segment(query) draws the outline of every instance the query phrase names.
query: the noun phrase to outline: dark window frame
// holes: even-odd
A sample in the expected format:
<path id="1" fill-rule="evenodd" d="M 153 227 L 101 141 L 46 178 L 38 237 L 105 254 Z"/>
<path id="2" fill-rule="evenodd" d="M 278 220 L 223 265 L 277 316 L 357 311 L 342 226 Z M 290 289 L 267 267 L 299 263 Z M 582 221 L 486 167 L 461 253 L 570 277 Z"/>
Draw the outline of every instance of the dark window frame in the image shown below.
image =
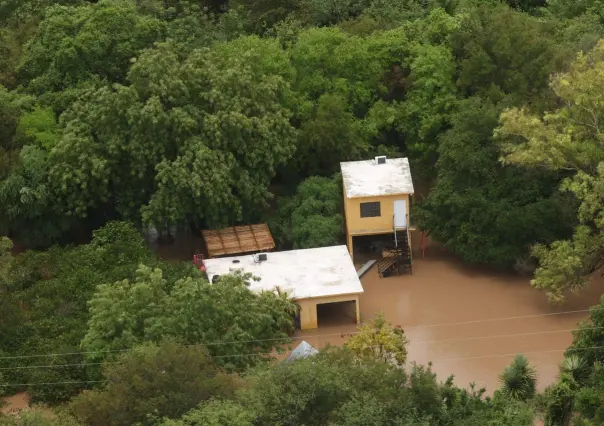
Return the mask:
<path id="1" fill-rule="evenodd" d="M 377 217 L 381 217 L 381 202 L 377 201 L 378 202 L 370 202 L 360 203 L 360 217 L 363 218 Z"/>

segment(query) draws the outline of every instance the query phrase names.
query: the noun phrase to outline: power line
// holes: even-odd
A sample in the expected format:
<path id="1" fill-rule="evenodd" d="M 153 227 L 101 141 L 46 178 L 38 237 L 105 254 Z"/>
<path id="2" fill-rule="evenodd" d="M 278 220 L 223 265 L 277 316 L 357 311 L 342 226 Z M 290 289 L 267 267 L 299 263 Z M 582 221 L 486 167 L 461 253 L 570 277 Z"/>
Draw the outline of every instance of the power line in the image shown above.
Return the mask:
<path id="1" fill-rule="evenodd" d="M 464 357 L 440 358 L 436 358 L 431 361 L 441 361 L 464 360 L 471 360 L 489 358 L 501 357 L 514 356 L 520 353 L 524 355 L 530 355 L 550 353 L 563 352 L 568 351 L 566 350 L 573 351 L 591 350 L 598 349 L 604 349 L 604 346 L 593 346 L 595 347 L 577 348 L 571 348 L 551 350 L 540 351 L 524 352 L 511 353 L 490 355 L 486 356 Z"/>
<path id="2" fill-rule="evenodd" d="M 411 344 L 436 343 L 450 343 L 468 341 L 486 339 L 529 336 L 545 334 L 550 334 L 568 332 L 572 332 L 577 331 L 603 329 L 604 327 L 588 327 L 584 328 L 564 329 L 554 330 L 550 330 L 534 332 L 520 333 L 504 334 L 463 338 L 456 339 L 438 340 L 410 341 Z"/>
<path id="3" fill-rule="evenodd" d="M 99 365 L 103 364 L 102 362 L 99 362 L 95 363 L 84 363 L 64 364 L 46 365 L 26 366 L 4 367 L 0 368 L 0 370 L 11 370 L 23 369 L 46 368 L 57 368 L 73 366 L 82 366 L 95 365 Z M 108 364 L 114 364 L 112 363 L 105 363 Z"/>
<path id="4" fill-rule="evenodd" d="M 518 316 L 491 318 L 458 322 L 442 323 L 432 324 L 417 326 L 413 326 L 403 329 L 406 333 L 412 331 L 430 328 L 476 324 L 491 322 L 515 320 L 562 315 L 582 313 L 587 313 L 591 311 L 604 309 L 604 307 L 593 308 L 589 309 L 566 311 L 542 314 L 537 314 Z M 347 332 L 344 331 L 336 333 L 331 333 L 312 335 L 306 335 L 278 338 L 232 341 L 220 342 L 222 341 L 204 343 L 200 342 L 199 345 L 209 346 L 252 343 L 286 340 L 306 340 L 316 338 L 340 336 L 347 337 L 358 334 L 360 331 L 355 331 Z M 95 354 L 121 352 L 129 351 L 131 349 L 116 349 L 112 350 L 86 351 L 59 353 L 39 354 L 8 356 L 0 357 L 0 360 L 5 359 L 15 359 L 45 357 Z"/>
<path id="5" fill-rule="evenodd" d="M 3 387 L 12 386 L 23 386 L 44 385 L 50 385 L 69 384 L 73 384 L 94 383 L 99 383 L 103 381 L 65 381 L 63 382 L 43 382 L 25 383 L 21 383 L 1 384 L 0 382 L 0 386 L 5 386 Z"/>
<path id="6" fill-rule="evenodd" d="M 576 331 L 581 330 L 590 330 L 603 329 L 604 327 L 590 327 L 586 328 L 565 329 L 555 330 L 550 330 L 534 332 L 491 335 L 456 339 L 438 340 L 411 341 L 410 344 L 423 344 L 450 343 L 476 340 L 514 337 L 531 336 L 545 334 L 550 334 Z M 100 362 L 97 362 L 95 363 L 83 363 L 63 364 L 26 366 L 6 367 L 0 368 L 0 370 L 32 369 L 37 368 L 58 368 L 72 366 L 77 366 L 100 365 L 104 363 Z M 280 353 L 271 352 L 269 353 L 257 353 L 237 354 L 210 356 L 212 358 L 221 358 L 266 355 L 279 355 Z M 107 362 L 104 364 L 115 364 L 115 362 Z M 194 345 L 184 345 L 189 347 Z M 198 345 L 203 346 L 203 344 Z"/>
<path id="7" fill-rule="evenodd" d="M 100 383 L 104 381 L 67 381 L 63 382 L 42 382 L 24 383 L 16 384 L 12 383 L 6 384 L 0 384 L 0 386 L 8 387 L 9 386 L 24 386 L 47 385 L 72 384 L 95 383 Z M 439 361 L 445 361 L 486 359 L 490 358 L 514 356 L 519 353 L 507 353 L 505 354 L 496 354 L 483 356 L 467 357 L 434 358 L 430 362 Z M 578 351 L 585 350 L 604 349 L 604 346 L 593 346 L 595 347 L 578 348 L 562 349 L 539 351 L 523 352 L 524 355 L 531 355 L 548 353 L 563 352 L 567 350 Z M 261 354 L 238 354 L 241 355 L 252 355 L 256 356 L 263 355 L 271 355 L 276 353 L 267 353 Z M 374 348 L 380 346 L 370 346 L 366 348 Z"/>

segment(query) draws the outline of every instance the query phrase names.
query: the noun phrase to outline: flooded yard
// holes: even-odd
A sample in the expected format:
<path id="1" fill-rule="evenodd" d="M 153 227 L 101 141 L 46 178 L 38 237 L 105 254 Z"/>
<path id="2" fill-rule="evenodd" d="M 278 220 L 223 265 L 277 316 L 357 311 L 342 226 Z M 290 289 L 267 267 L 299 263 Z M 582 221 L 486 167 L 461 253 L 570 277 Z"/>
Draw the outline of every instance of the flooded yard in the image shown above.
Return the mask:
<path id="1" fill-rule="evenodd" d="M 364 291 L 360 301 L 361 320 L 370 319 L 381 311 L 391 323 L 403 327 L 409 340 L 409 360 L 424 364 L 432 361 L 434 370 L 443 380 L 450 374 L 455 374 L 457 385 L 466 386 L 473 381 L 479 386 L 486 386 L 489 393 L 498 387 L 498 376 L 517 353 L 523 353 L 534 363 L 538 373 L 538 389 L 542 390 L 555 381 L 564 351 L 572 341 L 572 330 L 576 328 L 578 322 L 588 317 L 587 309 L 599 302 L 600 295 L 604 293 L 604 281 L 600 279 L 578 295 L 570 298 L 561 306 L 548 305 L 544 292 L 530 288 L 530 277 L 490 271 L 472 266 L 464 266 L 461 261 L 439 250 L 437 246 L 428 247 L 424 260 L 417 246 L 419 238 L 415 238 L 413 274 L 379 279 L 375 266 L 362 279 Z M 327 344 L 342 345 L 347 338 L 346 333 L 355 333 L 356 325 L 349 321 L 341 321 L 342 315 L 333 315 L 338 319 L 334 324 L 328 316 L 314 331 L 298 332 L 298 336 L 319 349 Z M 189 238 L 186 244 L 169 245 L 156 249 L 163 258 L 187 260 L 204 245 L 201 238 Z M 355 258 L 355 264 L 364 260 L 360 256 Z M 299 340 L 295 340 L 291 346 L 296 347 Z"/>
<path id="2" fill-rule="evenodd" d="M 573 297 L 560 307 L 547 304 L 545 294 L 530 287 L 529 278 L 511 274 L 489 272 L 461 266 L 459 261 L 434 250 L 423 260 L 418 252 L 413 265 L 413 275 L 404 275 L 380 279 L 374 267 L 362 279 L 364 290 L 360 303 L 362 321 L 371 318 L 381 310 L 390 322 L 403 327 L 409 339 L 409 360 L 424 364 L 432 361 L 434 370 L 443 381 L 450 374 L 455 374 L 457 385 L 466 386 L 473 381 L 479 386 L 486 386 L 489 393 L 498 387 L 498 375 L 517 353 L 523 353 L 534 363 L 538 373 L 538 389 L 542 390 L 555 381 L 564 351 L 572 340 L 571 332 L 588 314 L 585 310 L 599 301 L 599 297 L 604 291 L 604 282 L 594 283 L 577 297 Z M 344 344 L 346 332 L 354 332 L 355 325 L 344 324 L 321 327 L 317 330 L 298 333 L 302 337 L 318 349 L 328 344 Z"/>

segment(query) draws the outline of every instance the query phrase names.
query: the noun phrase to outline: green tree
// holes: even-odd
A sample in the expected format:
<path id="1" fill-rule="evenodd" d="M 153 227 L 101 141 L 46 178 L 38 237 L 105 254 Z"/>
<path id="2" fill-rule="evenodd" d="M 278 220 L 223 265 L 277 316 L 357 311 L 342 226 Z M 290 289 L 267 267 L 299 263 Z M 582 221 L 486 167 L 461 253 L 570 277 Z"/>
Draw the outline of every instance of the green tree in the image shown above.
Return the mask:
<path id="1" fill-rule="evenodd" d="M 580 202 L 577 216 L 580 223 L 576 228 L 572 239 L 557 241 L 549 246 L 537 245 L 533 251 L 540 264 L 531 285 L 546 290 L 551 300 L 563 300 L 566 290 L 577 290 L 586 285 L 588 276 L 604 264 L 604 202 L 604 137 L 600 130 L 600 123 L 604 115 L 601 99 L 604 86 L 604 42 L 600 42 L 591 53 L 578 55 L 569 72 L 556 75 L 552 81 L 552 88 L 563 106 L 541 117 L 535 116 L 523 110 L 512 109 L 501 114 L 501 125 L 497 132 L 502 141 L 506 155 L 504 162 L 517 164 L 530 168 L 542 168 L 563 172 L 570 176 L 563 181 L 561 189 L 570 192 Z"/>
<path id="2" fill-rule="evenodd" d="M 248 382 L 231 401 L 214 401 L 203 404 L 179 421 L 166 422 L 163 426 L 231 425 L 224 417 L 231 415 L 239 421 L 235 425 L 248 426 L 252 424 L 275 425 L 292 424 L 314 426 L 330 425 L 347 426 L 374 426 L 390 424 L 431 426 L 460 425 L 485 426 L 532 426 L 532 413 L 527 406 L 499 398 L 494 401 L 482 399 L 484 390 L 466 390 L 455 387 L 452 377 L 444 383 L 439 383 L 431 369 L 413 365 L 408 375 L 404 369 L 371 357 L 360 357 L 348 348 L 329 348 L 310 358 L 270 368 L 255 371 L 247 376 Z"/>
<path id="3" fill-rule="evenodd" d="M 61 135 L 60 129 L 53 112 L 51 108 L 43 108 L 38 106 L 31 111 L 23 114 L 19 121 L 17 132 L 29 138 L 46 151 L 50 151 L 57 143 Z"/>
<path id="4" fill-rule="evenodd" d="M 520 264 L 529 252 L 531 245 L 537 242 L 548 243 L 570 234 L 573 216 L 572 203 L 558 194 L 557 187 L 558 180 L 555 173 L 538 170 L 526 170 L 514 166 L 502 167 L 499 163 L 500 151 L 499 146 L 492 136 L 501 107 L 479 97 L 472 97 L 459 103 L 459 109 L 452 117 L 452 129 L 441 135 L 440 139 L 437 181 L 427 198 L 417 205 L 414 215 L 420 226 L 465 260 L 470 262 L 509 266 Z"/>
<path id="5" fill-rule="evenodd" d="M 156 424 L 156 420 L 162 417 L 177 418 L 204 401 L 212 397 L 230 397 L 236 386 L 234 378 L 221 371 L 202 345 L 184 346 L 168 341 L 157 345 L 148 343 L 134 348 L 121 356 L 114 362 L 104 365 L 103 370 L 104 385 L 100 390 L 86 391 L 70 401 L 70 409 L 83 424 L 91 426 L 129 426 L 133 424 L 148 425 Z"/>
<path id="6" fill-rule="evenodd" d="M 359 355 L 374 357 L 384 362 L 391 363 L 401 366 L 405 364 L 407 357 L 407 353 L 406 346 L 408 342 L 401 327 L 394 327 L 386 321 L 382 313 L 378 313 L 375 318 L 362 324 L 358 329 L 357 333 L 347 340 L 346 346 Z"/>
<path id="7" fill-rule="evenodd" d="M 330 94 L 324 94 L 317 101 L 311 117 L 301 124 L 295 160 L 299 165 L 298 169 L 305 175 L 330 175 L 339 170 L 339 161 L 345 161 L 358 160 L 362 159 L 369 149 L 366 132 L 364 132 L 362 121 L 356 118 L 347 108 L 347 101 L 342 96 Z"/>
<path id="8" fill-rule="evenodd" d="M 277 343 L 288 341 L 288 333 L 293 332 L 294 303 L 285 295 L 277 295 L 271 292 L 255 293 L 248 288 L 249 275 L 223 275 L 215 285 L 200 276 L 190 276 L 171 281 L 165 278 L 161 269 L 142 266 L 137 271 L 135 279 L 100 285 L 89 303 L 90 315 L 87 334 L 82 341 L 82 350 L 90 353 L 88 358 L 95 360 L 107 358 L 107 351 L 123 350 L 146 341 L 157 342 L 164 338 L 173 338 L 185 344 L 207 344 L 211 355 L 216 357 L 218 363 L 232 369 L 248 367 L 268 358 L 265 354 L 270 352 Z"/>
<path id="9" fill-rule="evenodd" d="M 166 420 L 161 423 L 161 426 L 254 426 L 255 414 L 235 401 L 227 400 L 219 400 L 215 399 L 201 404 L 199 408 L 191 411 L 180 420 Z"/>
<path id="10" fill-rule="evenodd" d="M 0 414 L 0 426 L 82 426 L 75 419 L 68 415 L 64 414 L 56 414 L 50 413 L 46 410 L 34 409 L 29 410 L 23 410 L 17 415 L 6 415 Z"/>
<path id="11" fill-rule="evenodd" d="M 103 0 L 97 3 L 69 6 L 54 5 L 45 10 L 44 17 L 33 39 L 28 42 L 19 70 L 28 82 L 28 89 L 34 93 L 57 92 L 73 86 L 94 76 L 113 82 L 123 82 L 131 59 L 142 49 L 161 39 L 164 30 L 162 22 L 152 17 L 139 14 L 133 2 L 122 2 L 111 0 Z"/>
<path id="12" fill-rule="evenodd" d="M 33 107 L 34 98 L 11 92 L 2 86 L 0 86 L 0 182 L 8 176 L 10 172 L 18 163 L 18 155 L 23 143 L 17 136 L 18 133 L 17 129 L 22 115 Z"/>
<path id="13" fill-rule="evenodd" d="M 574 407 L 579 414 L 578 426 L 591 426 L 604 423 L 604 368 L 600 362 L 594 365 L 593 370 L 588 378 L 583 382 L 583 386 L 578 390 Z"/>
<path id="14" fill-rule="evenodd" d="M 464 10 L 463 19 L 459 30 L 452 35 L 452 44 L 459 69 L 457 85 L 467 96 L 476 95 L 486 97 L 494 102 L 498 102 L 507 96 L 519 103 L 526 102 L 527 97 L 534 103 L 547 89 L 548 77 L 550 73 L 560 68 L 558 58 L 563 59 L 559 52 L 564 49 L 555 39 L 552 24 L 511 9 L 504 5 L 496 2 L 472 2 L 472 6 Z"/>
<path id="15" fill-rule="evenodd" d="M 3 360 L 3 379 L 9 383 L 84 382 L 91 379 L 90 372 L 84 364 L 85 360 L 79 347 L 81 339 L 85 336 L 88 317 L 87 303 L 100 283 L 131 277 L 141 261 L 155 266 L 154 258 L 144 244 L 138 231 L 129 224 L 111 221 L 103 228 L 95 232 L 91 244 L 65 248 L 55 247 L 43 252 L 28 251 L 12 258 L 4 281 L 0 277 L 0 293 L 2 301 L 2 326 L 0 330 L 0 344 L 5 355 L 16 357 Z M 55 403 L 67 399 L 84 387 L 85 383 L 59 385 L 39 385 L 27 389 L 34 402 Z M 36 358 L 20 357 L 32 354 L 60 354 L 55 356 Z M 0 387 L 1 392 L 21 391 L 20 387 Z M 38 365 L 41 361 L 50 368 L 29 368 Z M 173 276 L 171 268 L 165 267 L 166 275 Z M 65 364 L 76 364 L 70 367 L 58 367 Z"/>
<path id="16" fill-rule="evenodd" d="M 555 14 L 564 18 L 571 18 L 590 12 L 602 16 L 602 11 L 604 11 L 604 3 L 600 0 L 549 0 L 548 8 Z"/>
<path id="17" fill-rule="evenodd" d="M 175 45 L 165 44 L 148 51 L 138 59 L 129 72 L 130 86 L 105 87 L 90 93 L 72 106 L 61 118 L 66 122 L 64 136 L 52 152 L 50 178 L 54 182 L 60 182 L 60 192 L 65 198 L 65 208 L 79 217 L 84 217 L 103 207 L 113 206 L 121 216 L 153 223 L 162 228 L 167 223 L 196 223 L 215 227 L 246 218 L 264 207 L 269 195 L 267 188 L 277 166 L 285 162 L 294 152 L 295 131 L 289 122 L 290 111 L 280 103 L 288 97 L 288 79 L 291 71 L 285 54 L 275 41 L 248 37 L 217 45 L 212 49 L 195 50 L 181 63 Z"/>
<path id="18" fill-rule="evenodd" d="M 536 370 L 525 356 L 518 354 L 510 364 L 500 375 L 499 378 L 501 384 L 500 391 L 505 397 L 521 401 L 526 401 L 532 399 L 536 393 Z"/>
<path id="19" fill-rule="evenodd" d="M 297 187 L 295 196 L 289 197 L 283 197 L 278 200 L 277 215 L 271 219 L 271 229 L 281 247 L 303 248 L 324 247 L 338 244 L 342 241 L 344 227 L 342 207 L 342 195 L 341 176 L 337 174 L 330 178 L 318 177 L 314 176 L 306 179 Z"/>
<path id="20" fill-rule="evenodd" d="M 16 164 L 7 178 L 0 182 L 0 215 L 6 218 L 3 222 L 19 236 L 30 247 L 43 247 L 59 241 L 75 226 L 73 217 L 64 211 L 56 184 L 49 177 L 50 164 L 47 151 L 42 148 L 32 145 L 27 145 L 18 152 Z"/>

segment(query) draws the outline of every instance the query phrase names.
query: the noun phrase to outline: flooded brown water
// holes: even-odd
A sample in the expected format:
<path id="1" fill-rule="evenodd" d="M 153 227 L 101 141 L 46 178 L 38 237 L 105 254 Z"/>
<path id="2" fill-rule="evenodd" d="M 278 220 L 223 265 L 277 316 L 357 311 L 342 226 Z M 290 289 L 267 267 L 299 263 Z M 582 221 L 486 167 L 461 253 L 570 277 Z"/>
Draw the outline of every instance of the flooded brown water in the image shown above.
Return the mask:
<path id="1" fill-rule="evenodd" d="M 576 296 L 572 296 L 561 306 L 549 305 L 544 293 L 530 287 L 530 277 L 522 277 L 516 274 L 495 272 L 471 266 L 464 266 L 462 262 L 443 252 L 434 244 L 427 249 L 424 260 L 417 246 L 414 251 L 413 274 L 380 279 L 374 267 L 362 279 L 364 291 L 360 301 L 361 320 L 368 320 L 381 311 L 389 321 L 404 328 L 409 340 L 409 360 L 422 364 L 433 363 L 433 369 L 443 381 L 450 374 L 455 374 L 457 385 L 466 386 L 473 381 L 479 386 L 486 386 L 489 393 L 498 387 L 498 375 L 509 363 L 517 353 L 523 353 L 532 361 L 538 372 L 538 389 L 542 390 L 555 381 L 564 351 L 572 341 L 571 331 L 576 328 L 578 322 L 588 317 L 588 312 L 581 312 L 598 303 L 604 291 L 604 280 L 600 279 Z M 328 318 L 319 319 L 319 329 L 306 332 L 298 332 L 294 347 L 302 338 L 319 349 L 327 344 L 342 345 L 347 338 L 346 333 L 356 332 L 356 325 L 350 321 L 341 321 L 347 315 L 336 315 L 340 318 L 333 325 Z M 156 251 L 165 259 L 189 260 L 193 254 L 203 251 L 203 241 L 196 235 L 176 244 L 156 247 Z M 355 257 L 355 263 L 366 259 Z"/>
<path id="2" fill-rule="evenodd" d="M 489 393 L 498 387 L 498 376 L 517 353 L 524 353 L 537 368 L 539 391 L 555 381 L 564 350 L 572 341 L 571 330 L 576 328 L 579 321 L 588 317 L 588 312 L 571 312 L 585 310 L 599 302 L 600 295 L 604 293 L 604 280 L 600 279 L 576 296 L 570 297 L 564 305 L 555 307 L 548 304 L 544 293 L 530 288 L 528 277 L 482 270 L 475 267 L 465 266 L 458 260 L 439 251 L 437 247 L 429 247 L 423 260 L 420 252 L 414 251 L 413 274 L 380 279 L 374 267 L 361 279 L 365 291 L 360 300 L 361 320 L 373 318 L 380 310 L 392 324 L 403 326 L 410 342 L 408 348 L 409 360 L 422 364 L 433 363 L 433 369 L 443 381 L 450 373 L 455 375 L 457 385 L 464 387 L 473 382 L 480 386 L 486 386 Z M 320 329 L 298 333 L 293 347 L 303 338 L 318 349 L 330 344 L 341 345 L 346 339 L 345 333 L 355 332 L 357 326 L 349 321 L 342 322 L 339 314 L 340 320 L 334 325 L 319 322 Z M 184 243 L 154 247 L 159 255 L 168 260 L 190 260 L 193 254 L 204 250 L 201 238 L 191 237 Z M 24 392 L 5 399 L 11 404 L 1 411 L 6 412 L 26 407 L 29 400 Z"/>
<path id="3" fill-rule="evenodd" d="M 30 396 L 25 392 L 21 392 L 14 395 L 0 398 L 3 401 L 7 404 L 0 407 L 0 413 L 5 414 L 10 414 L 15 413 L 21 410 L 29 408 Z"/>
<path id="4" fill-rule="evenodd" d="M 450 374 L 455 374 L 457 385 L 466 387 L 471 381 L 479 386 L 486 386 L 489 394 L 498 387 L 498 375 L 509 363 L 517 353 L 523 353 L 531 360 L 538 372 L 538 389 L 542 390 L 556 380 L 559 365 L 565 349 L 572 341 L 571 330 L 576 328 L 578 321 L 587 318 L 588 312 L 568 312 L 584 310 L 598 303 L 600 295 L 604 292 L 604 282 L 595 282 L 578 296 L 570 297 L 564 305 L 554 307 L 548 304 L 544 293 L 530 287 L 528 278 L 513 274 L 497 273 L 460 266 L 460 262 L 433 249 L 423 260 L 418 252 L 413 265 L 413 274 L 380 279 L 374 267 L 361 279 L 365 293 L 361 296 L 360 307 L 362 320 L 370 319 L 381 310 L 390 322 L 403 327 L 409 339 L 409 360 L 424 364 L 433 362 L 433 369 L 442 381 Z M 342 345 L 346 338 L 342 333 L 355 331 L 355 326 L 347 324 L 322 326 L 319 322 L 320 329 L 297 334 L 318 349 L 329 344 Z"/>

